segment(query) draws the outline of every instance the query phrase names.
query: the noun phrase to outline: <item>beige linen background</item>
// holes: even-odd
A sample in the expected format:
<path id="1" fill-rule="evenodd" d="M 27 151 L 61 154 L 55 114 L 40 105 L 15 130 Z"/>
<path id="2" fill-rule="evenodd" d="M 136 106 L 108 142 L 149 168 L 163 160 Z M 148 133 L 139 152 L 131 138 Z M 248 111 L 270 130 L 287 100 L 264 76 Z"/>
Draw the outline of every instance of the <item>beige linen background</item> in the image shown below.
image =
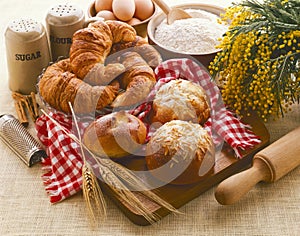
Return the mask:
<path id="1" fill-rule="evenodd" d="M 40 164 L 29 169 L 0 141 L 0 235 L 299 235 L 300 229 L 300 168 L 297 168 L 279 181 L 273 184 L 259 183 L 249 194 L 236 204 L 231 206 L 222 206 L 217 203 L 214 197 L 214 187 L 180 209 L 185 214 L 181 216 L 169 215 L 154 225 L 145 227 L 133 225 L 108 198 L 108 216 L 99 227 L 92 229 L 89 223 L 81 193 L 55 205 L 51 205 L 44 189 L 41 178 L 42 172 Z M 58 3 L 65 3 L 65 0 L 29 0 L 25 1 L 17 0 L 9 0 L 0 2 L 0 25 L 1 29 L 0 48 L 0 79 L 1 83 L 0 92 L 0 114 L 8 113 L 16 115 L 7 85 L 7 75 L 4 39 L 4 31 L 9 21 L 22 17 L 30 17 L 44 23 L 44 19 L 46 12 L 49 7 Z M 292 112 L 288 113 L 285 118 L 271 121 L 266 124 L 270 132 L 272 142 L 287 132 L 300 125 L 300 105 L 294 105 Z M 227 6 L 232 1 L 203 1 L 181 0 L 175 1 L 169 0 L 166 2 L 174 4 L 184 2 L 207 2 Z M 86 11 L 89 1 L 72 0 L 71 3 L 77 3 Z M 31 123 L 30 130 L 35 133 Z"/>

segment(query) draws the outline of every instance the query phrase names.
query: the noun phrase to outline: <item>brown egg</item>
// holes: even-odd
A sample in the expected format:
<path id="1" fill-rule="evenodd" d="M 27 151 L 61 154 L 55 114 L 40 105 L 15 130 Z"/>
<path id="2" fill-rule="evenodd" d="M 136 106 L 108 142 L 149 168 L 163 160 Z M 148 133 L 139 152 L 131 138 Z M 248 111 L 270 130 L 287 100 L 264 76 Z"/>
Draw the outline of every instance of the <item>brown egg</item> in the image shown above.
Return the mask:
<path id="1" fill-rule="evenodd" d="M 112 5 L 112 9 L 114 14 L 118 19 L 122 21 L 126 21 L 130 20 L 133 16 L 135 12 L 135 4 L 134 0 L 113 0 Z"/>
<path id="2" fill-rule="evenodd" d="M 112 11 L 106 10 L 102 10 L 98 12 L 96 16 L 99 17 L 105 18 L 103 19 L 105 20 L 117 20 L 117 19 L 113 13 Z"/>
<path id="3" fill-rule="evenodd" d="M 129 25 L 136 25 L 140 23 L 142 23 L 140 22 L 142 21 L 137 18 L 133 18 L 127 22 Z"/>
<path id="4" fill-rule="evenodd" d="M 135 8 L 136 8 L 135 12 L 134 17 L 140 19 L 141 21 L 145 20 L 151 16 L 154 12 L 154 6 L 151 0 L 134 0 L 135 2 Z"/>
<path id="5" fill-rule="evenodd" d="M 102 10 L 110 10 L 111 12 L 112 8 L 112 1 L 114 0 L 95 0 L 95 9 L 97 13 Z"/>

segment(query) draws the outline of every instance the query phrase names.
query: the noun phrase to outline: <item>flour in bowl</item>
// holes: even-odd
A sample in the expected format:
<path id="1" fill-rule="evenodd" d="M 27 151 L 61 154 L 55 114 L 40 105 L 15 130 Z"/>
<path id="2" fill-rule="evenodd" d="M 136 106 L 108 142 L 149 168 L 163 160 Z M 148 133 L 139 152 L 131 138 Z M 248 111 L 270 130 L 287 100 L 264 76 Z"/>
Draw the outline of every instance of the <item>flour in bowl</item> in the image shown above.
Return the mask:
<path id="1" fill-rule="evenodd" d="M 178 52 L 186 53 L 191 54 L 205 54 L 212 53 L 216 51 L 216 47 L 219 43 L 218 39 L 226 32 L 227 26 L 217 23 L 218 16 L 212 13 L 202 10 L 188 9 L 186 10 L 192 17 L 192 18 L 177 20 L 172 24 L 168 25 L 165 19 L 156 29 L 154 36 L 155 40 L 161 45 L 168 49 Z"/>

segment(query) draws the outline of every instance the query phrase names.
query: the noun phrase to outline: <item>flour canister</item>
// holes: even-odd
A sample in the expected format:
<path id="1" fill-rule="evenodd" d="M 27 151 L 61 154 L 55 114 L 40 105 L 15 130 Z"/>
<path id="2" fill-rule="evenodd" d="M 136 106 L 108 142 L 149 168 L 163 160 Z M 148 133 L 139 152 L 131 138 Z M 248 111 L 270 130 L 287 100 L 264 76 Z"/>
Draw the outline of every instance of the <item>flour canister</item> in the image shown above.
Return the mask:
<path id="1" fill-rule="evenodd" d="M 50 53 L 46 30 L 42 24 L 32 19 L 28 18 L 28 19 L 23 18 L 11 21 L 7 27 L 5 34 L 6 55 L 8 68 L 9 82 L 9 89 L 12 91 L 18 92 L 26 95 L 36 91 L 37 78 L 42 71 L 50 62 Z"/>
<path id="2" fill-rule="evenodd" d="M 69 3 L 61 4 L 55 5 L 48 10 L 46 17 L 46 26 L 48 35 L 50 42 L 50 46 L 52 57 L 52 61 L 56 61 L 60 57 L 69 57 L 69 53 L 72 42 L 73 35 L 76 31 L 85 27 L 90 23 L 99 20 L 104 20 L 100 17 L 91 17 L 85 20 L 85 15 L 82 9 L 75 4 Z"/>
<path id="3" fill-rule="evenodd" d="M 83 10 L 77 6 L 73 4 L 68 3 L 66 4 L 59 4 L 52 7 L 48 10 L 46 17 L 46 25 L 48 36 L 50 41 L 50 45 L 52 57 L 52 61 L 56 61 L 58 57 L 62 56 L 63 57 L 68 57 L 73 35 L 76 31 L 84 27 L 85 21 L 85 16 Z"/>

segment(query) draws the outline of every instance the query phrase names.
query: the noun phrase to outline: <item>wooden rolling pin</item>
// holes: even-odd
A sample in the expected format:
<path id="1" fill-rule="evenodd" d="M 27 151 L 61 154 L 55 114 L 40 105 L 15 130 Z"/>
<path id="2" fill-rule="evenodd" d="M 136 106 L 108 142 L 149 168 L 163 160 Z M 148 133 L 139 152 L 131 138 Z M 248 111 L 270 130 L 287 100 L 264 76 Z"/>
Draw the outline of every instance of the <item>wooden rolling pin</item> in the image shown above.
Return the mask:
<path id="1" fill-rule="evenodd" d="M 236 202 L 256 185 L 258 182 L 263 181 L 269 183 L 275 182 L 282 177 L 295 168 L 300 165 L 300 126 L 256 154 L 253 159 L 253 165 L 248 169 L 232 176 L 220 183 L 215 192 L 216 201 L 223 205 L 228 205 Z"/>

